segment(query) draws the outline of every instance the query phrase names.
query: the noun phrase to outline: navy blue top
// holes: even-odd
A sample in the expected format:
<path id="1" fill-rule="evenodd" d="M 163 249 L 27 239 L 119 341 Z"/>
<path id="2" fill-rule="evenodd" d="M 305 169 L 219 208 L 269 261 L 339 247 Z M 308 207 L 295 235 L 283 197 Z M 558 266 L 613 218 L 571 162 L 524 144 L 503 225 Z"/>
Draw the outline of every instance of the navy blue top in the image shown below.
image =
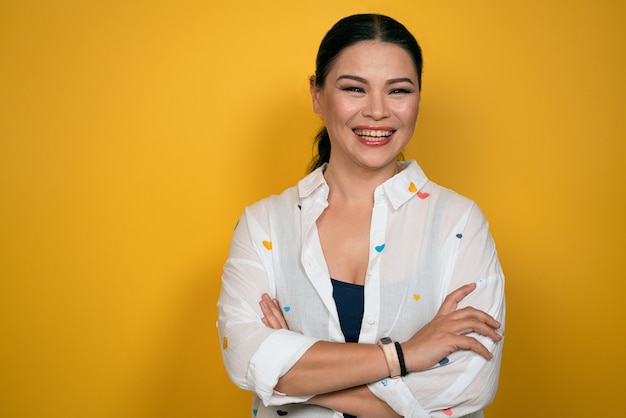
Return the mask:
<path id="1" fill-rule="evenodd" d="M 364 286 L 340 281 L 331 278 L 331 282 L 333 286 L 333 297 L 335 301 L 342 331 L 346 342 L 358 342 L 364 310 Z"/>
<path id="2" fill-rule="evenodd" d="M 346 342 L 354 343 L 358 342 L 364 310 L 364 286 L 339 281 L 331 278 L 331 282 L 333 286 L 333 295 L 336 305 L 341 328 Z M 357 418 L 348 414 L 344 414 L 344 418 Z"/>

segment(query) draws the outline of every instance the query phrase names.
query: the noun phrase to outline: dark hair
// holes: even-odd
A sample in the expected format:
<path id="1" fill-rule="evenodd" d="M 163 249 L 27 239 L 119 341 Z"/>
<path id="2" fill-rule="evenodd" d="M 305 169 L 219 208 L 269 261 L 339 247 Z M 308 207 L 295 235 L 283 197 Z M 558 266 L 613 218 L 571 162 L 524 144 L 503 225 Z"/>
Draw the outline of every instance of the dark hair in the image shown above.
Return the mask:
<path id="1" fill-rule="evenodd" d="M 316 69 L 314 81 L 318 89 L 323 87 L 328 73 L 334 61 L 344 49 L 360 42 L 373 40 L 391 43 L 401 47 L 407 51 L 414 62 L 418 78 L 418 88 L 421 88 L 421 79 L 423 63 L 421 49 L 413 35 L 407 30 L 405 26 L 390 17 L 378 14 L 358 14 L 343 18 L 331 28 L 321 42 L 316 59 Z M 314 142 L 318 148 L 317 152 L 309 166 L 309 171 L 313 171 L 329 161 L 331 149 L 331 145 L 327 130 L 324 126 L 317 135 Z"/>

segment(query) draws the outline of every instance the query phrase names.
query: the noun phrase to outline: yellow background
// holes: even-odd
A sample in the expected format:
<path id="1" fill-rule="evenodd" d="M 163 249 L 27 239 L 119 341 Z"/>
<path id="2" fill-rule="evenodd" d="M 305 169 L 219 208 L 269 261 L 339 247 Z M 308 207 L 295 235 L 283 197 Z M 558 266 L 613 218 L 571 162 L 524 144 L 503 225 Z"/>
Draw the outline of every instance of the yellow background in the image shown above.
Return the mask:
<path id="1" fill-rule="evenodd" d="M 221 271 L 233 227 L 244 206 L 294 184 L 303 174 L 311 154 L 311 140 L 321 122 L 312 112 L 307 87 L 319 41 L 336 19 L 357 12 L 382 12 L 398 18 L 414 32 L 424 49 L 425 65 L 421 115 L 408 157 L 416 158 L 433 180 L 477 200 L 489 219 L 507 278 L 508 326 L 500 388 L 488 418 L 620 416 L 625 364 L 624 320 L 626 213 L 626 46 L 626 7 L 623 1 L 462 1 L 188 1 L 0 1 L 0 417 L 248 417 L 249 395 L 237 389 L 224 374 L 215 325 Z"/>

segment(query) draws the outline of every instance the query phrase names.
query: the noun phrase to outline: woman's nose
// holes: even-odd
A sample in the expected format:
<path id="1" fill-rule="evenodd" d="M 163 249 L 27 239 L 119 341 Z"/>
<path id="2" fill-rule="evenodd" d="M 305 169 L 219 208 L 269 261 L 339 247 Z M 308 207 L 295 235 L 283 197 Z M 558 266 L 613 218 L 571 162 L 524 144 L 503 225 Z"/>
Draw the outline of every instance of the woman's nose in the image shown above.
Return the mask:
<path id="1" fill-rule="evenodd" d="M 388 116 L 388 108 L 386 104 L 384 96 L 381 94 L 370 94 L 367 98 L 364 106 L 362 110 L 363 116 L 369 117 L 375 120 L 379 120 L 384 118 Z"/>

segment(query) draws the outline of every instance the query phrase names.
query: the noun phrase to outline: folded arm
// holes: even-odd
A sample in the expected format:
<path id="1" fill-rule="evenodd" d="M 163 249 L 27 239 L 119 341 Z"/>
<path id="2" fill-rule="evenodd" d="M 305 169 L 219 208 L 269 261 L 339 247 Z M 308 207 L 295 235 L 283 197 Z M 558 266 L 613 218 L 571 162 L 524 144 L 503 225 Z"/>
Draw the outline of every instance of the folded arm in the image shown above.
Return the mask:
<path id="1" fill-rule="evenodd" d="M 374 396 L 370 390 L 363 385 L 378 380 L 385 379 L 387 386 L 392 379 L 387 379 L 389 372 L 384 356 L 380 348 L 372 344 L 331 343 L 317 342 L 307 350 L 296 364 L 284 375 L 279 379 L 276 390 L 295 396 L 313 393 L 322 394 L 312 398 L 307 402 L 360 416 L 367 416 L 367 412 L 376 408 L 377 413 L 372 416 L 398 416 L 387 402 Z M 469 307 L 457 309 L 458 304 L 476 289 L 476 284 L 469 284 L 460 288 L 448 295 L 435 318 L 403 345 L 404 354 L 408 371 L 414 373 L 426 370 L 434 366 L 443 358 L 459 350 L 468 350 L 480 355 L 486 361 L 492 358 L 491 352 L 474 337 L 464 334 L 475 333 L 497 342 L 502 338 L 495 330 L 501 325 L 490 316 L 479 310 Z M 266 326 L 276 329 L 288 329 L 277 301 L 272 299 L 266 294 L 261 301 L 260 305 L 264 315 L 263 322 Z"/>

